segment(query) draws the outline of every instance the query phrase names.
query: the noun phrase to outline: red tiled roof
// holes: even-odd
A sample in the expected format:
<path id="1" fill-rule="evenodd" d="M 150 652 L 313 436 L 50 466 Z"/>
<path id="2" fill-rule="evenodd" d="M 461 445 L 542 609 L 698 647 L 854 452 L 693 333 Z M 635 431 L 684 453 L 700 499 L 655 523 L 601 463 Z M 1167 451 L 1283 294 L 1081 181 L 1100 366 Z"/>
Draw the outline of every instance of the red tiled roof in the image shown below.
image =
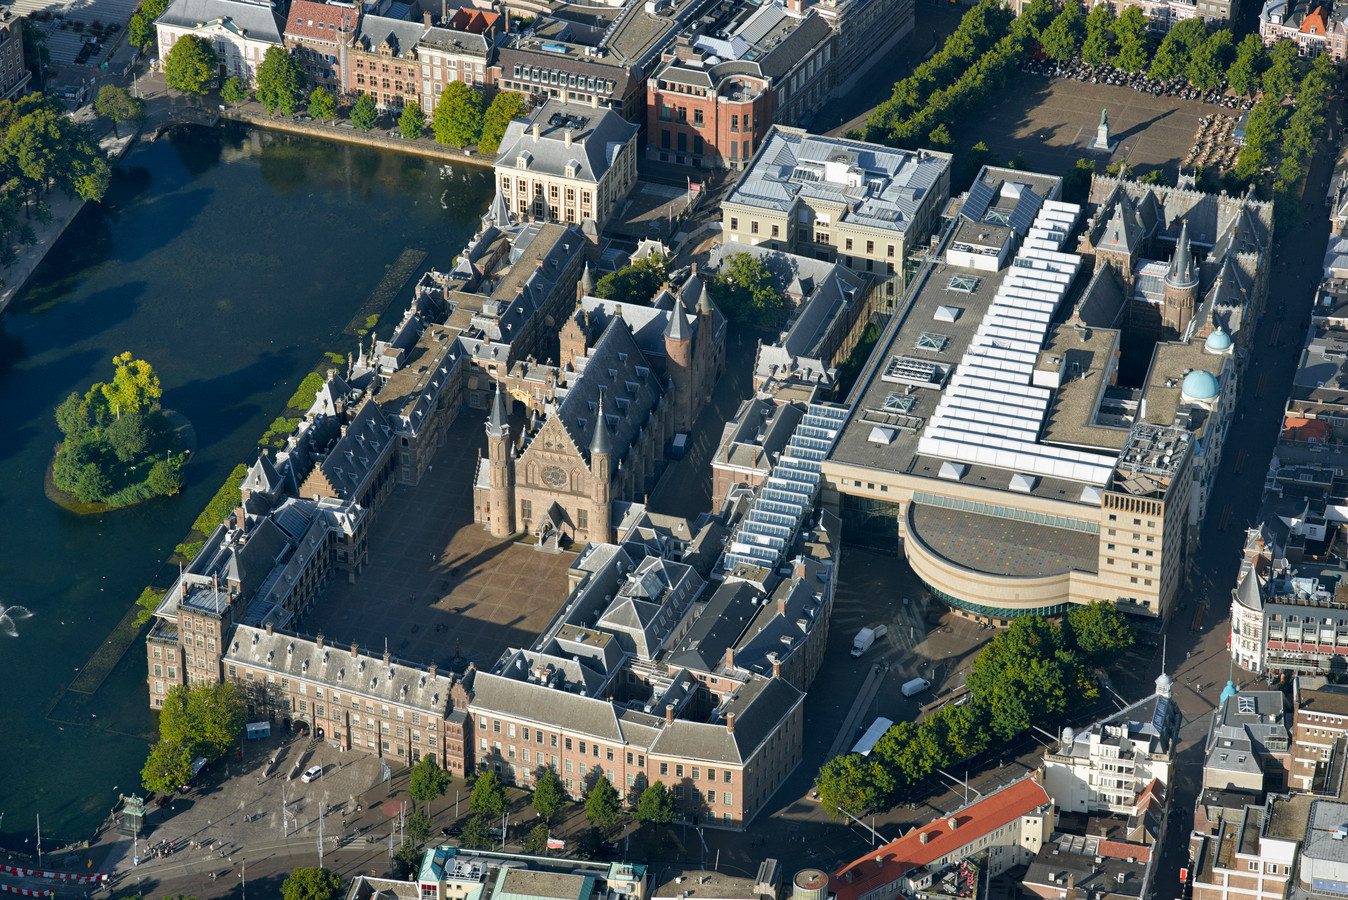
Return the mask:
<path id="1" fill-rule="evenodd" d="M 1326 12 L 1323 7 L 1318 7 L 1306 16 L 1303 21 L 1300 30 L 1303 33 L 1315 35 L 1324 35 L 1327 33 L 1326 16 Z"/>
<path id="2" fill-rule="evenodd" d="M 954 814 L 956 828 L 952 830 L 945 817 L 914 829 L 906 835 L 836 870 L 830 880 L 830 890 L 837 895 L 837 900 L 854 900 L 898 879 L 907 873 L 953 852 L 1049 803 L 1049 799 L 1042 786 L 1030 777 L 1005 788 Z M 922 843 L 924 833 L 928 840 Z"/>
<path id="3" fill-rule="evenodd" d="M 452 30 L 473 34 L 482 34 L 493 27 L 500 18 L 498 13 L 484 11 L 479 9 L 461 8 L 455 13 L 447 27 Z"/>
<path id="4" fill-rule="evenodd" d="M 1120 841 L 1100 840 L 1098 848 L 1098 855 L 1105 857 L 1117 859 L 1135 859 L 1145 863 L 1150 860 L 1151 850 L 1150 846 Z"/>
<path id="5" fill-rule="evenodd" d="M 285 35 L 289 37 L 304 38 L 339 42 L 343 31 L 352 33 L 356 30 L 359 10 L 310 0 L 293 0 L 286 23 Z"/>

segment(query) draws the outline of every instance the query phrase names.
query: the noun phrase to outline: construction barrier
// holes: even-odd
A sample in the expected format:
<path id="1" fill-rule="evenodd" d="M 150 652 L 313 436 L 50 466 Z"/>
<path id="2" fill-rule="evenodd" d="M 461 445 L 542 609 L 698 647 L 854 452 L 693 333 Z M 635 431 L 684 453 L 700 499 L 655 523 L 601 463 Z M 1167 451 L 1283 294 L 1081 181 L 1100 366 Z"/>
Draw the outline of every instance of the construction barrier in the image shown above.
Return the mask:
<path id="1" fill-rule="evenodd" d="M 61 873 L 27 868 L 17 867 L 10 865 L 0 864 L 0 872 L 29 877 L 39 877 L 49 879 L 69 881 L 81 884 L 103 882 L 108 879 L 108 875 L 99 873 L 83 875 L 79 874 Z"/>
<path id="2" fill-rule="evenodd" d="M 38 891 L 14 887 L 4 884 L 0 884 L 0 892 L 7 892 L 28 897 L 54 897 L 56 893 L 52 890 Z"/>

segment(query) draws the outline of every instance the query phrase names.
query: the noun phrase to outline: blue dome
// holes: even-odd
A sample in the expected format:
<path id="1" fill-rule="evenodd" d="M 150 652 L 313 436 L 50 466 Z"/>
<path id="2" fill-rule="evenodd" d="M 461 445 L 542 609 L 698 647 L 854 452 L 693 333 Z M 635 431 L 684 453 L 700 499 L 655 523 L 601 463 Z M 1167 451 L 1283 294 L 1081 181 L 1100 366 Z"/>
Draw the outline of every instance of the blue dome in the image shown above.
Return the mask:
<path id="1" fill-rule="evenodd" d="M 1232 681 L 1229 681 L 1221 693 L 1219 702 L 1223 704 L 1231 697 L 1235 696 L 1237 694 L 1237 690 Z"/>
<path id="2" fill-rule="evenodd" d="M 1181 387 L 1183 395 L 1193 401 L 1210 401 L 1215 399 L 1219 392 L 1219 385 L 1217 379 L 1210 373 L 1204 370 L 1196 370 L 1185 376 Z"/>
<path id="3" fill-rule="evenodd" d="M 1230 349 L 1232 345 L 1231 337 L 1223 330 L 1219 328 L 1208 336 L 1205 342 L 1205 349 L 1211 353 L 1224 353 Z"/>

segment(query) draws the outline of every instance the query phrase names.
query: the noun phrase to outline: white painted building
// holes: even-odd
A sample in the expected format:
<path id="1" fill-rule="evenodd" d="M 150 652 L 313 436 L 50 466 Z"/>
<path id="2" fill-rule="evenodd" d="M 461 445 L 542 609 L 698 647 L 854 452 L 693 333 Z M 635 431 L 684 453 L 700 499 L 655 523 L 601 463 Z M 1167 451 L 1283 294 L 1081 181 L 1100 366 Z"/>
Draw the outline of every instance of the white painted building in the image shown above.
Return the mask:
<path id="1" fill-rule="evenodd" d="M 246 0 L 174 0 L 156 22 L 159 59 L 166 59 L 173 45 L 182 37 L 189 34 L 210 41 L 214 47 L 219 65 L 218 75 L 223 79 L 233 76 L 252 81 L 268 49 L 273 46 L 283 47 L 283 23 L 269 3 Z"/>

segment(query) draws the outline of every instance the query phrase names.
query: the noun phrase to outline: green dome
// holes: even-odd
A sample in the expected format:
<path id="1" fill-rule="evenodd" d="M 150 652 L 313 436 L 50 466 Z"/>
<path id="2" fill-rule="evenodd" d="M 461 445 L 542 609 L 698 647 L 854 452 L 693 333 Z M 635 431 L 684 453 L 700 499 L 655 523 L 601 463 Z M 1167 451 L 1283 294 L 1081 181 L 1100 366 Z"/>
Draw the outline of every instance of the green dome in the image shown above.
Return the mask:
<path id="1" fill-rule="evenodd" d="M 1219 328 L 1208 336 L 1205 343 L 1205 349 L 1209 352 L 1214 354 L 1227 352 L 1232 347 L 1232 341 L 1230 336 L 1223 330 Z"/>
<path id="2" fill-rule="evenodd" d="M 1215 400 L 1219 393 L 1219 385 L 1217 380 L 1211 373 L 1204 370 L 1196 370 L 1185 376 L 1181 388 L 1183 396 L 1192 401 L 1205 402 Z"/>

